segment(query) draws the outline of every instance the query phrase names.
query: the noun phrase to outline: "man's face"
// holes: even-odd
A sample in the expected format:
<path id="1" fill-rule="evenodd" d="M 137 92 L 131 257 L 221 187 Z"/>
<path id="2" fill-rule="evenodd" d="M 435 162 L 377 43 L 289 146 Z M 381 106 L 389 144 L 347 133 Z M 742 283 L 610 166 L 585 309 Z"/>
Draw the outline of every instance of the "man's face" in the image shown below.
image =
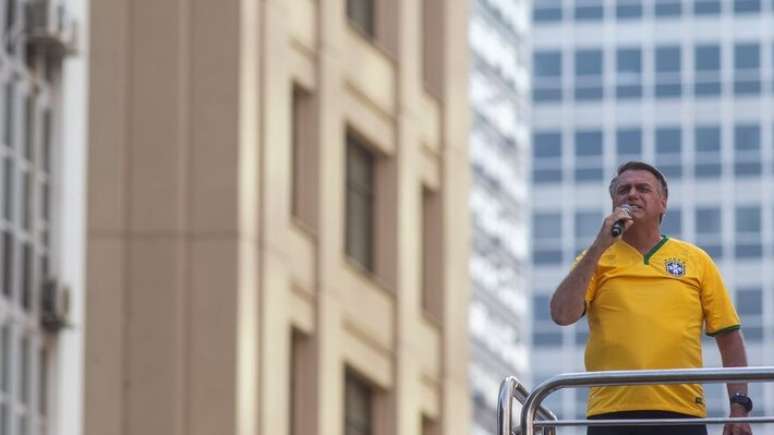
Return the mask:
<path id="1" fill-rule="evenodd" d="M 635 221 L 654 221 L 658 224 L 660 216 L 666 211 L 666 204 L 667 200 L 665 196 L 660 183 L 656 177 L 650 172 L 645 170 L 627 170 L 620 175 L 615 185 L 613 197 L 613 204 L 614 208 L 628 203 L 631 207 L 630 213 Z"/>

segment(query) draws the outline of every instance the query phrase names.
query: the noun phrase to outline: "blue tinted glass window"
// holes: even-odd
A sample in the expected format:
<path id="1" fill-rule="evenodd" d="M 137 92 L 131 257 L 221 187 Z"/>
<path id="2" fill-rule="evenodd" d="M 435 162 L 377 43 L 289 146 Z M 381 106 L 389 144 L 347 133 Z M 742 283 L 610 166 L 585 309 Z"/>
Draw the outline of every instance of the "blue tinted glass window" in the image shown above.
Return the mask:
<path id="1" fill-rule="evenodd" d="M 640 48 L 622 48 L 617 50 L 616 65 L 617 71 L 619 75 L 619 80 L 626 78 L 639 80 L 642 72 L 642 53 Z"/>
<path id="2" fill-rule="evenodd" d="M 561 52 L 558 50 L 552 50 L 550 51 L 539 51 L 534 53 L 533 60 L 533 68 L 535 78 L 552 77 L 560 77 L 562 72 L 561 63 Z"/>
<path id="3" fill-rule="evenodd" d="M 720 46 L 716 44 L 711 44 L 707 45 L 697 45 L 695 48 L 695 68 L 697 72 L 719 71 L 721 63 L 720 58 Z"/>
<path id="4" fill-rule="evenodd" d="M 716 15 L 720 14 L 721 10 L 721 0 L 695 0 L 694 5 L 694 14 L 699 16 L 704 15 Z"/>
<path id="5" fill-rule="evenodd" d="M 576 77 L 591 76 L 597 76 L 602 74 L 602 51 L 597 49 L 592 49 L 588 50 L 578 50 L 575 54 L 575 70 Z"/>
<path id="6" fill-rule="evenodd" d="M 561 52 L 557 50 L 550 50 L 548 51 L 538 51 L 533 56 L 533 100 L 537 102 L 548 101 L 559 101 L 562 97 L 561 79 L 562 71 L 562 63 Z"/>
<path id="7" fill-rule="evenodd" d="M 545 169 L 533 168 L 532 181 L 539 184 L 544 183 L 557 183 L 562 181 L 562 170 L 559 168 L 547 168 Z"/>
<path id="8" fill-rule="evenodd" d="M 642 96 L 642 51 L 638 48 L 622 48 L 617 50 L 616 55 L 616 66 L 617 78 L 616 95 L 620 98 L 634 98 Z"/>
<path id="9" fill-rule="evenodd" d="M 537 294 L 533 296 L 533 311 L 536 321 L 551 321 L 549 303 L 550 299 L 550 295 L 541 294 Z"/>
<path id="10" fill-rule="evenodd" d="M 760 288 L 744 288 L 737 290 L 735 304 L 739 314 L 742 316 L 758 316 L 762 315 L 762 309 L 763 305 L 762 296 L 762 292 Z"/>
<path id="11" fill-rule="evenodd" d="M 602 51 L 597 49 L 590 50 L 579 50 L 575 52 L 575 98 L 579 100 L 597 100 L 602 98 L 603 91 L 602 82 Z"/>
<path id="12" fill-rule="evenodd" d="M 759 234 L 761 229 L 761 209 L 757 206 L 738 206 L 735 211 L 736 222 L 735 226 L 737 234 L 750 233 Z"/>
<path id="13" fill-rule="evenodd" d="M 551 332 L 533 331 L 533 345 L 540 347 L 545 346 L 557 346 L 562 344 L 562 335 L 561 331 L 549 331 Z"/>
<path id="14" fill-rule="evenodd" d="M 720 235 L 722 230 L 721 212 L 719 208 L 715 207 L 709 208 L 697 208 L 695 217 L 696 231 L 698 235 Z"/>
<path id="15" fill-rule="evenodd" d="M 734 13 L 755 13 L 761 11 L 761 0 L 734 0 Z"/>
<path id="16" fill-rule="evenodd" d="M 561 132 L 538 132 L 533 135 L 533 154 L 536 158 L 545 157 L 554 157 L 561 158 Z"/>
<path id="17" fill-rule="evenodd" d="M 756 43 L 747 43 L 743 44 L 735 44 L 734 60 L 735 70 L 759 69 L 760 65 L 760 46 Z"/>
<path id="18" fill-rule="evenodd" d="M 640 0 L 618 0 L 616 3 L 616 17 L 619 19 L 634 19 L 642 17 L 643 13 L 643 9 L 642 4 Z"/>
<path id="19" fill-rule="evenodd" d="M 681 178 L 683 170 L 681 159 L 682 144 L 681 131 L 679 128 L 670 128 L 659 128 L 656 130 L 655 157 L 656 164 L 664 175 L 668 178 Z"/>
<path id="20" fill-rule="evenodd" d="M 553 0 L 544 0 L 540 1 L 534 2 L 533 15 L 533 21 L 540 23 L 541 22 L 552 22 L 561 21 L 563 16 L 562 12 L 561 1 Z"/>
<path id="21" fill-rule="evenodd" d="M 735 151 L 756 151 L 760 149 L 760 128 L 756 125 L 740 125 L 735 127 L 734 146 Z"/>
<path id="22" fill-rule="evenodd" d="M 602 152 L 602 132 L 598 130 L 591 131 L 580 131 L 575 133 L 575 155 L 580 157 L 583 156 L 601 156 Z"/>
<path id="23" fill-rule="evenodd" d="M 680 72 L 681 68 L 681 51 L 679 46 L 669 46 L 667 47 L 658 47 L 656 50 L 656 73 L 667 73 Z"/>
<path id="24" fill-rule="evenodd" d="M 681 130 L 678 128 L 669 127 L 671 128 L 658 128 L 656 132 L 656 154 L 676 153 L 680 153 L 682 148 Z"/>
<path id="25" fill-rule="evenodd" d="M 655 0 L 655 8 L 654 12 L 657 17 L 679 16 L 682 12 L 682 7 L 681 0 Z"/>
<path id="26" fill-rule="evenodd" d="M 696 96 L 715 95 L 720 95 L 722 86 L 720 78 L 721 60 L 721 50 L 719 45 L 715 44 L 709 44 L 705 45 L 699 45 L 694 48 L 695 68 L 695 77 L 694 92 Z"/>
<path id="27" fill-rule="evenodd" d="M 762 168 L 760 150 L 760 128 L 756 125 L 740 125 L 735 127 L 734 134 L 734 172 L 736 176 L 757 176 L 761 174 Z"/>
<path id="28" fill-rule="evenodd" d="M 575 5 L 575 19 L 579 21 L 587 21 L 600 20 L 603 18 L 604 12 L 602 0 L 576 0 Z"/>
<path id="29" fill-rule="evenodd" d="M 626 157 L 630 159 L 636 159 L 640 157 L 642 152 L 642 130 L 638 128 L 632 128 L 630 129 L 619 129 L 616 133 L 616 147 L 619 158 L 622 157 Z"/>
<path id="30" fill-rule="evenodd" d="M 754 94 L 759 94 L 761 89 L 760 76 L 760 46 L 756 43 L 735 44 L 734 57 L 734 92 L 737 95 Z"/>
<path id="31" fill-rule="evenodd" d="M 656 86 L 655 93 L 657 97 L 677 97 L 682 94 L 681 75 L 681 51 L 679 46 L 666 46 L 656 48 L 655 68 L 656 66 Z"/>
<path id="32" fill-rule="evenodd" d="M 669 208 L 664 216 L 661 228 L 662 228 L 662 233 L 672 236 L 679 237 L 682 231 L 682 211 L 679 209 L 673 209 Z"/>
<path id="33" fill-rule="evenodd" d="M 533 236 L 536 242 L 537 241 L 548 239 L 548 240 L 561 239 L 562 234 L 561 229 L 561 214 L 553 212 L 536 212 L 533 216 Z"/>
<path id="34" fill-rule="evenodd" d="M 597 211 L 577 211 L 575 214 L 575 235 L 576 239 L 589 238 L 595 236 L 598 232 L 602 224 L 603 218 L 602 214 Z"/>
<path id="35" fill-rule="evenodd" d="M 705 126 L 695 128 L 695 148 L 697 152 L 719 152 L 721 148 L 721 129 L 717 126 Z"/>

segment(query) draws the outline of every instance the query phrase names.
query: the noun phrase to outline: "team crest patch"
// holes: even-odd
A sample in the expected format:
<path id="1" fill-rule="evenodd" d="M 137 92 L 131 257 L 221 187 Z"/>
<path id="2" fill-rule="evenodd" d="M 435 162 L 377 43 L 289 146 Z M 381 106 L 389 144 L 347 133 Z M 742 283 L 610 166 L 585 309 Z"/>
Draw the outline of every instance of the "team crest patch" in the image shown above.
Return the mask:
<path id="1" fill-rule="evenodd" d="M 670 258 L 665 261 L 665 268 L 667 272 L 676 277 L 683 277 L 686 272 L 686 268 L 685 261 L 675 258 Z"/>

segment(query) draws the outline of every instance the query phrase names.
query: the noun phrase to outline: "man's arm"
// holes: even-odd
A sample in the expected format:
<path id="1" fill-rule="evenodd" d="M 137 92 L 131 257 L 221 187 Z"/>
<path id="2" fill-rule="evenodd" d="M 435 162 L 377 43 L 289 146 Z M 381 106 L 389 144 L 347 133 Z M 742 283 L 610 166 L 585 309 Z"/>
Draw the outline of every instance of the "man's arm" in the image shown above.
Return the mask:
<path id="1" fill-rule="evenodd" d="M 580 260 L 560 284 L 554 293 L 550 303 L 551 318 L 559 325 L 571 325 L 581 318 L 585 309 L 585 292 L 594 273 L 599 259 L 606 249 L 612 245 L 617 239 L 611 235 L 611 228 L 618 219 L 625 219 L 625 229 L 629 228 L 633 222 L 627 211 L 619 207 L 611 215 L 607 216 L 598 235 L 593 243 L 588 249 Z"/>
<path id="2" fill-rule="evenodd" d="M 729 332 L 720 334 L 715 337 L 718 348 L 721 355 L 722 363 L 724 367 L 747 367 L 747 361 L 744 341 L 740 330 L 735 330 Z M 724 429 L 724 435 L 748 434 L 752 433 L 749 424 L 743 423 L 732 423 L 726 425 Z M 748 387 L 747 383 L 727 383 L 727 389 L 729 398 L 738 393 L 748 396 Z M 730 404 L 730 417 L 743 417 L 748 415 L 747 411 L 740 405 L 736 404 Z"/>
<path id="3" fill-rule="evenodd" d="M 560 284 L 554 293 L 550 303 L 551 318 L 559 325 L 569 325 L 574 323 L 581 318 L 585 309 L 585 293 L 600 257 L 605 250 L 592 245 L 576 265 Z"/>
<path id="4" fill-rule="evenodd" d="M 723 367 L 747 367 L 747 361 L 745 347 L 741 332 L 737 329 L 726 333 L 720 334 L 715 337 L 717 345 L 721 355 Z M 741 393 L 747 396 L 748 390 L 747 383 L 730 383 L 726 386 L 730 397 L 737 393 Z"/>

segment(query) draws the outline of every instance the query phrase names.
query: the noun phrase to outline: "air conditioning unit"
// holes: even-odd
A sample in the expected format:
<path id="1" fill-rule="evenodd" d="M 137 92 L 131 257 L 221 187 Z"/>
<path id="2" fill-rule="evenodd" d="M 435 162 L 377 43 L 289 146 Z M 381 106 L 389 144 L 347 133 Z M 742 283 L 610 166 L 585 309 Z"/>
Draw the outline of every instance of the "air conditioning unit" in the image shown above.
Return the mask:
<path id="1" fill-rule="evenodd" d="M 50 279 L 45 281 L 42 287 L 41 292 L 40 322 L 43 329 L 50 333 L 56 333 L 69 326 L 70 292 L 69 288 L 62 285 L 54 279 Z"/>
<path id="2" fill-rule="evenodd" d="M 28 43 L 38 46 L 53 52 L 58 55 L 63 56 L 76 53 L 77 44 L 77 24 L 69 14 L 62 0 L 29 0 L 25 6 L 25 36 Z"/>

